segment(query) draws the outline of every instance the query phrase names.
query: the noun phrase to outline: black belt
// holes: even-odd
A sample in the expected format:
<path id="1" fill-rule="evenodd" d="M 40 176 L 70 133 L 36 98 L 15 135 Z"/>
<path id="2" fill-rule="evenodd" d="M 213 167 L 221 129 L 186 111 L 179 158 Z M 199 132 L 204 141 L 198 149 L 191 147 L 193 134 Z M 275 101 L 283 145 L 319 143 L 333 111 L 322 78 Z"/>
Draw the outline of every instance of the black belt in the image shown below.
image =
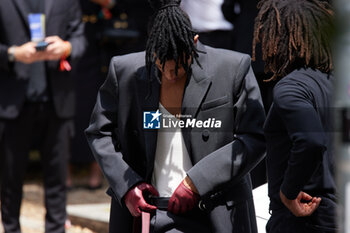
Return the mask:
<path id="1" fill-rule="evenodd" d="M 155 206 L 159 209 L 162 210 L 167 210 L 168 208 L 169 199 L 171 198 L 167 197 L 163 197 L 149 196 L 146 200 L 147 203 Z"/>

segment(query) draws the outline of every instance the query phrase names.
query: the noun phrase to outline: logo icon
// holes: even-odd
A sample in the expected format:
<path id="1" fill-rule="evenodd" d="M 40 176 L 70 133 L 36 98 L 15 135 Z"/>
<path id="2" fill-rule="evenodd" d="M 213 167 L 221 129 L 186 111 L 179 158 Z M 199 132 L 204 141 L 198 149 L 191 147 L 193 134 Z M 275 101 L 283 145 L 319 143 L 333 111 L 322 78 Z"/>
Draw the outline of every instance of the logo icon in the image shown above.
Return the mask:
<path id="1" fill-rule="evenodd" d="M 148 111 L 144 112 L 143 117 L 143 128 L 146 129 L 160 129 L 161 124 L 161 120 L 160 119 L 161 114 L 158 109 L 157 111 Z"/>

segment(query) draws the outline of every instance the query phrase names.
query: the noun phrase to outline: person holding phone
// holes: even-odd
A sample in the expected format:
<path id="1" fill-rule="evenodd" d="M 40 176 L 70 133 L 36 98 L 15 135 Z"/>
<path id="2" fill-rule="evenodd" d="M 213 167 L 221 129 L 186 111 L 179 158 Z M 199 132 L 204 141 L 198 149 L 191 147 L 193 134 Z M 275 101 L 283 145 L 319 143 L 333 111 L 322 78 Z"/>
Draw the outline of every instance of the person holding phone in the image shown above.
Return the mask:
<path id="1" fill-rule="evenodd" d="M 2 156 L 3 172 L 1 191 L 1 210 L 2 222 L 6 233 L 20 232 L 19 218 L 22 195 L 22 187 L 28 156 L 29 149 L 39 149 L 43 165 L 46 213 L 45 232 L 55 233 L 64 232 L 64 226 L 66 218 L 66 179 L 70 140 L 73 134 L 72 125 L 72 118 L 74 114 L 74 91 L 73 80 L 69 73 L 70 67 L 82 54 L 85 47 L 79 2 L 75 0 L 65 0 L 61 1 L 49 0 L 1 0 L 0 5 L 0 126 L 1 131 L 0 152 Z"/>

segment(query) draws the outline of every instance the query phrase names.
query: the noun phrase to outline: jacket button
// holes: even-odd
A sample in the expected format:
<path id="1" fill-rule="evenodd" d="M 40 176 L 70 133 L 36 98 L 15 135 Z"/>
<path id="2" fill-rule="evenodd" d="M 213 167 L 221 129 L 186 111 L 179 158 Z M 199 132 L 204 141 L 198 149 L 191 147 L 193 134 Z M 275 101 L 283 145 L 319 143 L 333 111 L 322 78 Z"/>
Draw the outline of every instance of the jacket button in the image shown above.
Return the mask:
<path id="1" fill-rule="evenodd" d="M 208 131 L 210 130 L 204 130 L 202 133 L 202 138 L 204 141 L 208 141 L 210 132 Z"/>

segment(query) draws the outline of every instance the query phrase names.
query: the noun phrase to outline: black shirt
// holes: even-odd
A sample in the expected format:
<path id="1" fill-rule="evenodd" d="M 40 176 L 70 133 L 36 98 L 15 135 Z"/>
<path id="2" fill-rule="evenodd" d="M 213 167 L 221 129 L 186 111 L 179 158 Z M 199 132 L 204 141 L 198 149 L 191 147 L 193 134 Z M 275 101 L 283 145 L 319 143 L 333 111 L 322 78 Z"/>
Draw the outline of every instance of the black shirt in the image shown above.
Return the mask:
<path id="1" fill-rule="evenodd" d="M 30 102 L 45 102 L 49 100 L 49 95 L 48 95 L 46 75 L 45 63 L 42 61 L 38 62 L 35 62 L 29 65 L 29 81 L 27 91 L 27 100 Z M 44 5 L 45 1 L 43 0 L 27 0 L 27 6 L 29 10 L 30 13 L 44 13 Z"/>
<path id="2" fill-rule="evenodd" d="M 280 189 L 288 199 L 295 199 L 300 191 L 304 191 L 312 196 L 334 196 L 335 189 L 333 153 L 331 144 L 332 136 L 332 126 L 329 108 L 331 104 L 332 92 L 332 82 L 333 76 L 309 68 L 296 70 L 291 73 L 278 82 L 274 89 L 273 103 L 269 112 L 264 126 L 267 148 L 268 190 L 271 203 L 269 207 L 273 210 L 283 207 L 282 203 L 279 196 Z"/>

